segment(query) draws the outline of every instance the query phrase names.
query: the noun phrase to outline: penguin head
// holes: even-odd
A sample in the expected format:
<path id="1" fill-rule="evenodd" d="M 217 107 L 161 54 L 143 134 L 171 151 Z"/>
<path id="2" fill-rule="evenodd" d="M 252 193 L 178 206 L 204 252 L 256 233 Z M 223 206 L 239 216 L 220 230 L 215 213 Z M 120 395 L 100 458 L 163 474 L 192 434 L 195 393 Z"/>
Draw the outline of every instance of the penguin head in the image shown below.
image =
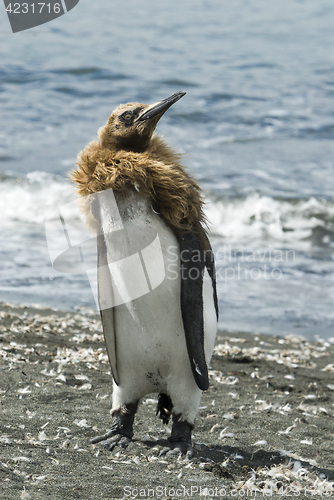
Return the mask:
<path id="1" fill-rule="evenodd" d="M 137 152 L 142 152 L 146 150 L 149 144 L 156 126 L 159 120 L 168 108 L 185 95 L 185 92 L 178 92 L 160 102 L 151 105 L 147 105 L 136 103 L 129 103 L 124 105 L 120 105 L 110 116 L 105 126 L 99 130 L 99 135 L 102 147 L 113 150 L 125 150 Z"/>

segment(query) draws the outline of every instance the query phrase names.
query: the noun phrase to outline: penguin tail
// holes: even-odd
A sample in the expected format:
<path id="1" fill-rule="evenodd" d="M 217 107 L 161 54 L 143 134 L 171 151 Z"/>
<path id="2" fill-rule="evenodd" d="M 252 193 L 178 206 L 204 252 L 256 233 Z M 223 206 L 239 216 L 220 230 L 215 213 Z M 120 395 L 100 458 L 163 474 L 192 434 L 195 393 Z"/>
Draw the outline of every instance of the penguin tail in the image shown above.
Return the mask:
<path id="1" fill-rule="evenodd" d="M 164 424 L 168 424 L 170 417 L 172 413 L 173 406 L 172 402 L 170 398 L 167 394 L 161 392 L 158 396 L 158 401 L 157 405 L 156 414 L 157 415 L 161 418 Z"/>

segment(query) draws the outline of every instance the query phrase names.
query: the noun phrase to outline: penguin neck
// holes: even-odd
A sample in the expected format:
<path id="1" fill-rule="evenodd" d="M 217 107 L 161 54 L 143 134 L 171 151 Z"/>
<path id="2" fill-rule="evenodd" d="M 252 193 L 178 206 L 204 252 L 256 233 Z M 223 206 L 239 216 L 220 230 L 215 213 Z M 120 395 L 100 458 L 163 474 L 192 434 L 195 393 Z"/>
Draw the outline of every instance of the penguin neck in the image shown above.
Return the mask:
<path id="1" fill-rule="evenodd" d="M 141 154 L 147 158 L 167 164 L 172 164 L 175 166 L 181 167 L 180 160 L 181 155 L 172 150 L 160 136 L 153 136 L 147 146 L 137 143 L 129 145 L 124 145 L 120 146 L 115 144 L 106 146 L 101 140 L 100 147 L 109 151 L 118 158 L 122 156 L 122 152 L 126 155 L 137 154 Z"/>
<path id="2" fill-rule="evenodd" d="M 145 152 L 148 156 L 156 160 L 160 161 L 164 163 L 180 166 L 180 159 L 181 155 L 172 150 L 160 136 L 153 136 L 148 147 Z"/>

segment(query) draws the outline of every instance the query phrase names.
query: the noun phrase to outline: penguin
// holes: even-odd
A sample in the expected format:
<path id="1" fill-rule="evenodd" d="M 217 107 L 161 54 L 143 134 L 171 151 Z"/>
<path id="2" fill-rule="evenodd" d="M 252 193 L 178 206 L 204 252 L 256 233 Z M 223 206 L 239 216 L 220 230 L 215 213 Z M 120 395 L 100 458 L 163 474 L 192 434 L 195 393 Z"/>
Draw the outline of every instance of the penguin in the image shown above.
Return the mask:
<path id="1" fill-rule="evenodd" d="M 113 378 L 113 399 L 111 413 L 111 427 L 105 434 L 91 439 L 93 444 L 103 441 L 106 448 L 111 451 L 116 447 L 125 448 L 132 442 L 135 412 L 141 399 L 149 393 L 158 393 L 157 415 L 167 424 L 172 416 L 172 430 L 166 446 L 160 453 L 180 453 L 190 459 L 193 455 L 191 436 L 203 391 L 209 388 L 208 367 L 212 356 L 217 328 L 218 310 L 215 276 L 214 258 L 207 234 L 207 221 L 204 214 L 202 194 L 198 184 L 181 164 L 180 155 L 174 152 L 161 137 L 154 134 L 157 123 L 166 111 L 186 93 L 178 92 L 156 104 L 131 103 L 120 105 L 98 131 L 98 140 L 92 141 L 78 154 L 77 167 L 70 176 L 84 202 L 87 223 L 97 232 L 98 262 L 98 287 L 102 325 Z M 122 255 L 132 255 L 137 248 L 145 248 L 151 233 L 158 236 L 159 259 L 147 259 L 152 267 L 145 272 L 154 279 L 158 274 L 157 262 L 163 263 L 163 279 L 146 293 L 114 304 L 105 302 L 113 292 L 111 280 L 118 281 L 112 274 L 112 263 Z M 116 242 L 115 234 L 111 229 L 115 223 L 115 206 L 105 194 L 111 189 L 126 234 Z M 134 274 L 130 292 L 138 285 Z M 96 192 L 100 195 L 87 202 Z"/>

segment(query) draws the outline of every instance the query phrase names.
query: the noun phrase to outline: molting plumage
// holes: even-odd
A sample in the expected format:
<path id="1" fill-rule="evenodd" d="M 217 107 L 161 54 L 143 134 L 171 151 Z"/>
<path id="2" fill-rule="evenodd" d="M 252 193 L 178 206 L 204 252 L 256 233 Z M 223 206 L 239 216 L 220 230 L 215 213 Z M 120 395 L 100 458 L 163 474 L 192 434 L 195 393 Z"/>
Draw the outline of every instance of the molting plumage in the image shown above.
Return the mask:
<path id="1" fill-rule="evenodd" d="M 77 164 L 78 168 L 71 174 L 71 179 L 77 186 L 78 193 L 83 196 L 110 188 L 117 191 L 135 187 L 146 197 L 151 200 L 152 206 L 172 227 L 185 230 L 191 230 L 199 224 L 205 224 L 206 220 L 203 211 L 203 202 L 199 186 L 180 163 L 180 155 L 174 153 L 160 137 L 152 137 L 154 128 L 148 119 L 129 123 L 123 121 L 129 110 L 135 109 L 139 116 L 145 115 L 151 107 L 138 104 L 120 105 L 112 114 L 104 127 L 99 129 L 99 141 L 93 141 L 79 154 Z M 146 145 L 142 152 L 138 152 L 137 141 L 143 138 Z M 131 139 L 136 146 L 131 150 Z"/>
<path id="2" fill-rule="evenodd" d="M 98 206 L 92 204 L 89 194 L 112 189 L 126 230 L 145 226 L 158 234 L 166 275 L 162 283 L 145 295 L 118 306 L 101 310 L 103 329 L 114 379 L 112 419 L 112 427 L 107 434 L 94 439 L 94 443 L 104 440 L 107 448 L 111 450 L 117 445 L 126 447 L 131 439 L 134 416 L 140 398 L 151 392 L 160 392 L 158 408 L 161 417 L 166 423 L 173 408 L 173 426 L 168 445 L 192 456 L 191 431 L 201 398 L 201 391 L 208 388 L 208 366 L 212 353 L 217 324 L 218 310 L 215 283 L 213 254 L 204 227 L 206 221 L 203 212 L 203 202 L 199 186 L 180 163 L 180 156 L 171 150 L 161 138 L 153 136 L 156 125 L 166 110 L 185 94 L 180 92 L 154 105 L 131 103 L 119 106 L 98 133 L 99 139 L 90 143 L 78 156 L 77 168 L 71 175 L 82 198 L 88 224 L 103 236 L 98 239 L 99 262 L 107 268 L 115 252 L 115 239 L 109 231 L 113 217 L 112 208 L 101 198 Z M 99 285 L 100 297 L 109 293 L 109 277 L 100 276 Z M 174 277 L 169 268 L 172 247 L 176 252 L 172 261 L 177 271 Z"/>

